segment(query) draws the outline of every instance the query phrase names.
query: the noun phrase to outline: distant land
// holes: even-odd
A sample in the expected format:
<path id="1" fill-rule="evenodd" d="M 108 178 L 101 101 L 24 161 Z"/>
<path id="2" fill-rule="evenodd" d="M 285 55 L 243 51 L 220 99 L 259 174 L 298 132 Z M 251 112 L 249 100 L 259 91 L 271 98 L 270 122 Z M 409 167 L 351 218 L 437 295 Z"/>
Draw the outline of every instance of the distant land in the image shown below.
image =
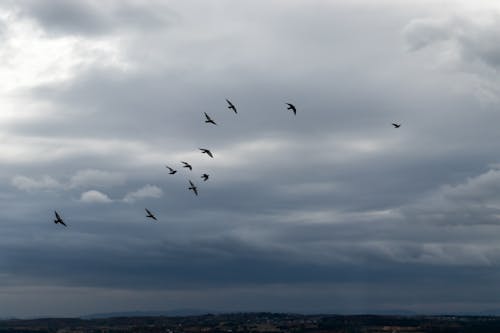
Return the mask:
<path id="1" fill-rule="evenodd" d="M 177 310 L 159 311 L 134 311 L 118 312 L 102 313 L 98 313 L 86 315 L 79 317 L 82 319 L 97 319 L 108 318 L 131 317 L 157 317 L 161 316 L 170 317 L 179 317 L 196 316 L 200 316 L 208 314 L 218 314 L 219 312 L 215 311 L 211 311 L 199 309 L 175 309 Z"/>
<path id="2" fill-rule="evenodd" d="M 0 321 L 0 333 L 50 333 L 93 332 L 122 333 L 132 332 L 151 333 L 196 333 L 200 332 L 207 333 L 286 333 L 390 333 L 394 332 L 403 333 L 496 333 L 500 332 L 500 317 L 490 316 L 416 316 L 360 315 L 307 315 L 276 313 L 251 313 L 211 314 L 192 316 L 154 316 L 122 317 L 124 313 L 116 313 L 121 317 L 92 319 L 72 318 L 54 318 L 23 320 L 6 320 Z"/>
<path id="3" fill-rule="evenodd" d="M 273 312 L 257 311 L 247 311 L 243 312 L 239 311 L 228 311 L 199 309 L 178 309 L 159 311 L 127 311 L 89 314 L 78 317 L 84 319 L 118 318 L 121 317 L 156 317 L 158 316 L 173 317 L 202 316 L 202 315 L 215 314 L 256 313 L 271 313 Z M 359 311 L 350 313 L 316 312 L 275 312 L 278 313 L 282 313 L 302 315 L 321 315 L 325 316 L 330 315 L 365 315 L 388 316 L 480 316 L 500 316 L 500 309 L 494 309 L 472 312 L 443 312 L 435 313 L 431 312 L 425 313 L 421 313 L 407 310 L 395 309 L 390 310 Z M 14 319 L 12 318 L 0 318 L 0 320 L 5 319 Z"/>

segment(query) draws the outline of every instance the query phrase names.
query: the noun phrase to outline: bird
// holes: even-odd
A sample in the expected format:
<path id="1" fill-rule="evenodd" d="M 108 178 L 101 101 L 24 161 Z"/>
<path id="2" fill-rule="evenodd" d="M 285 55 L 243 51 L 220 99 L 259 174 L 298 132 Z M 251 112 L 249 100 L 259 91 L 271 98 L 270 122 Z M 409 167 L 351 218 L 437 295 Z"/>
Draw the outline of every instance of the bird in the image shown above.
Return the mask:
<path id="1" fill-rule="evenodd" d="M 198 195 L 197 187 L 195 186 L 191 180 L 189 180 L 190 185 L 191 185 L 188 189 L 193 191 L 196 194 L 194 195 Z"/>
<path id="2" fill-rule="evenodd" d="M 227 99 L 226 100 L 229 105 L 228 108 L 231 109 L 237 114 L 237 111 L 235 106 Z"/>
<path id="3" fill-rule="evenodd" d="M 146 217 L 153 219 L 156 221 L 157 221 L 157 219 L 146 207 L 145 210 L 147 214 Z"/>
<path id="4" fill-rule="evenodd" d="M 397 128 L 401 127 L 401 124 L 393 123 L 391 124 L 395 127 L 393 128 Z"/>
<path id="5" fill-rule="evenodd" d="M 59 224 L 58 223 L 63 225 L 63 226 L 67 227 L 67 226 L 64 222 L 62 218 L 60 216 L 57 211 L 54 211 L 56 219 L 54 221 L 55 224 Z"/>
<path id="6" fill-rule="evenodd" d="M 173 175 L 174 174 L 178 171 L 176 170 L 175 170 L 168 166 L 165 167 L 168 168 L 170 170 L 169 174 Z"/>
<path id="7" fill-rule="evenodd" d="M 198 148 L 203 152 L 201 153 L 205 153 L 212 158 L 213 158 L 213 155 L 210 150 L 202 148 Z"/>
<path id="8" fill-rule="evenodd" d="M 200 177 L 205 181 L 207 181 L 209 179 L 209 175 L 205 173 Z"/>
<path id="9" fill-rule="evenodd" d="M 293 111 L 294 115 L 296 115 L 296 108 L 293 104 L 289 103 L 285 103 L 288 105 L 287 109 Z"/>
<path id="10" fill-rule="evenodd" d="M 205 123 L 211 123 L 215 125 L 217 125 L 210 117 L 205 111 L 204 113 L 206 118 Z"/>
<path id="11" fill-rule="evenodd" d="M 192 167 L 189 163 L 182 161 L 181 161 L 184 165 L 183 167 L 187 168 L 192 171 Z"/>

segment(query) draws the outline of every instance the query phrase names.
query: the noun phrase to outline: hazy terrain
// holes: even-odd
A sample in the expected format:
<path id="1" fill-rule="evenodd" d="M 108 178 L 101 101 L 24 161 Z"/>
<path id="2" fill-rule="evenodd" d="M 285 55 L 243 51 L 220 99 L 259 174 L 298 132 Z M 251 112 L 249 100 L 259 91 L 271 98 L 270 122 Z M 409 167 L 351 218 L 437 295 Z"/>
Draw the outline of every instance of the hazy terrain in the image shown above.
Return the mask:
<path id="1" fill-rule="evenodd" d="M 254 332 L 259 333 L 272 332 L 276 333 L 280 332 L 337 333 L 380 333 L 384 332 L 441 333 L 451 332 L 456 333 L 498 333 L 500 329 L 500 317 L 418 316 L 381 316 L 367 315 L 349 316 L 327 315 L 305 315 L 262 313 L 243 313 L 241 314 L 228 314 L 182 317 L 126 317 L 88 320 L 78 319 L 48 319 L 0 321 L 0 333 L 26 333 L 45 332 L 49 333 L 78 332 L 167 332 L 209 333 L 214 332 Z"/>

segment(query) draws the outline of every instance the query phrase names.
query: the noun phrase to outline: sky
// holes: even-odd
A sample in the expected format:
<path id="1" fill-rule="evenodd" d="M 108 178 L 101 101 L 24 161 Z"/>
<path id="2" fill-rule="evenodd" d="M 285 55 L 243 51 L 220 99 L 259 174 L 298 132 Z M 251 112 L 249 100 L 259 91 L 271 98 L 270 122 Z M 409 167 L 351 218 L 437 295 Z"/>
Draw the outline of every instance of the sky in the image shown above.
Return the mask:
<path id="1" fill-rule="evenodd" d="M 253 0 L 173 1 L 147 0 L 4 0 L 0 7 L 0 317 L 71 316 L 120 311 L 156 311 L 189 308 L 216 311 L 270 311 L 312 313 L 373 313 L 403 311 L 422 313 L 499 311 L 500 245 L 500 33 L 500 5 L 496 1 L 424 0 Z M 55 209 L 69 226 L 53 224 Z M 189 178 L 199 187 L 199 197 L 188 190 Z M 204 123 L 204 111 L 217 122 L 217 126 Z M 238 115 L 227 108 L 226 97 L 237 106 Z M 157 215 L 157 222 L 145 217 L 145 207 Z M 198 150 L 207 147 L 215 154 L 213 160 Z M 285 107 L 290 102 L 298 108 L 296 117 Z M 193 164 L 193 172 L 181 167 L 181 160 Z M 211 178 L 205 183 L 200 177 L 205 171 Z M 167 165 L 179 171 L 169 176 Z M 390 123 L 402 123 L 397 130 Z"/>

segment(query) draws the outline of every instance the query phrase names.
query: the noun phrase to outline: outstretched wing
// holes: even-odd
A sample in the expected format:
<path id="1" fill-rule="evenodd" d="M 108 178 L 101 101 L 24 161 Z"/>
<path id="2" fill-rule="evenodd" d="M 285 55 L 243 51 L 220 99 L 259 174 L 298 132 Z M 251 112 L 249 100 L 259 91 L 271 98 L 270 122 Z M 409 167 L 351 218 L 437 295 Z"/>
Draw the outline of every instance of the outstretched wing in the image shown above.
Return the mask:
<path id="1" fill-rule="evenodd" d="M 147 216 L 145 217 L 153 218 L 151 219 L 157 220 L 155 216 L 146 208 L 145 209 L 146 213 L 147 211 Z"/>
<path id="2" fill-rule="evenodd" d="M 228 108 L 232 109 L 236 114 L 237 112 L 236 108 L 227 98 L 226 100 L 229 105 Z"/>

